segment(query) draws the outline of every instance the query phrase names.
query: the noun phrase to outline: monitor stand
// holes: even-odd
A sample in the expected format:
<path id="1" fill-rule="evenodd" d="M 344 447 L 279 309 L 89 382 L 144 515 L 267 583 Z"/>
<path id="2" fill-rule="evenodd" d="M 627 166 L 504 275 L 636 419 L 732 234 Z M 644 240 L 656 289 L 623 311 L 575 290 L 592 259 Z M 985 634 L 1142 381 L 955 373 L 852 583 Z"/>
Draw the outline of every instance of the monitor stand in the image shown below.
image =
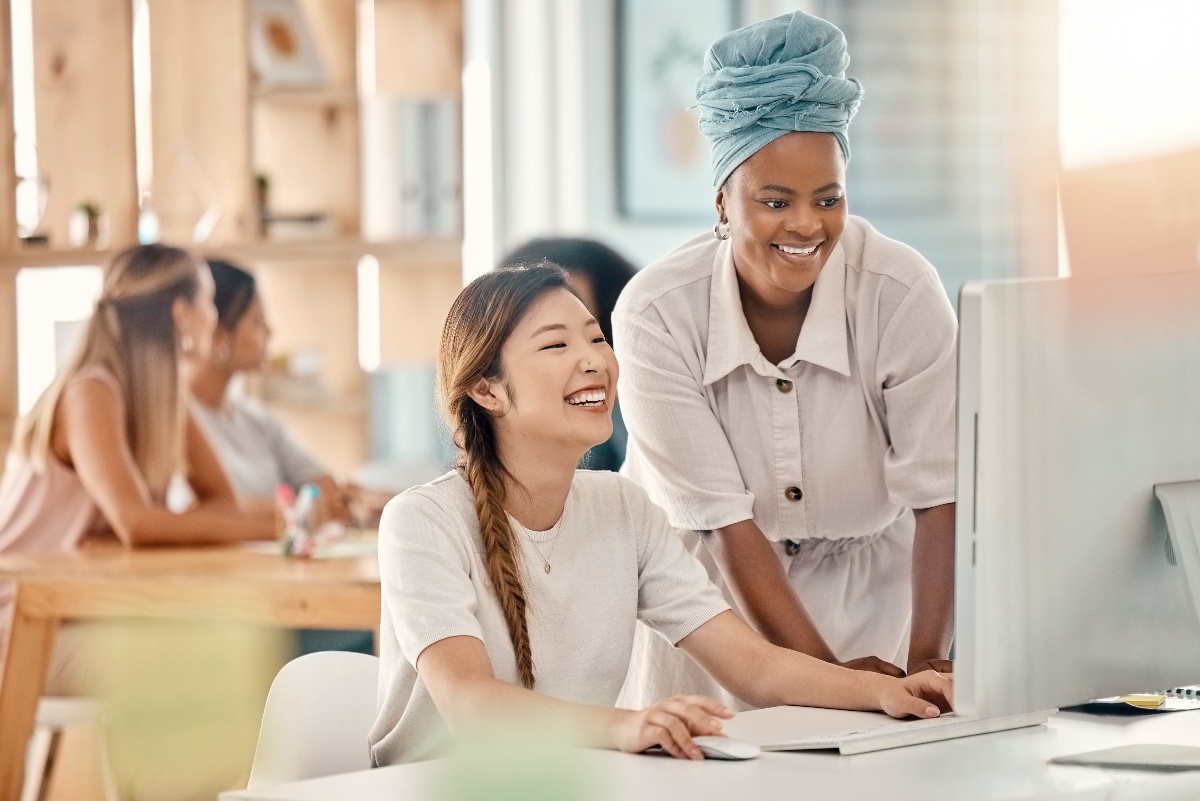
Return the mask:
<path id="1" fill-rule="evenodd" d="M 1182 566 L 1195 611 L 1200 617 L 1200 480 L 1156 485 L 1154 491 L 1163 508 L 1168 530 L 1167 557 L 1169 562 Z"/>

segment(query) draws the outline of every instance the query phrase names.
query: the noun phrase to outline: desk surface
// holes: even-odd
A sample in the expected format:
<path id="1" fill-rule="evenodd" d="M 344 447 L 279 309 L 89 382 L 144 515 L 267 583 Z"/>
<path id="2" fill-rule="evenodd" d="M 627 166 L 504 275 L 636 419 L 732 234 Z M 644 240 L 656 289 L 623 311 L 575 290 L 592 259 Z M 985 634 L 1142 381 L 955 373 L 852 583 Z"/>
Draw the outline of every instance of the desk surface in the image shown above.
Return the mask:
<path id="1" fill-rule="evenodd" d="M 271 552 L 261 543 L 250 543 L 244 546 L 168 547 L 129 549 L 115 543 L 101 542 L 66 552 L 0 555 L 0 578 L 55 581 L 156 580 L 166 578 L 190 581 L 252 581 L 275 583 L 379 583 L 377 560 L 371 557 L 328 559 L 306 559 L 286 558 Z"/>
<path id="2" fill-rule="evenodd" d="M 1200 796 L 1200 772 L 1170 773 L 1048 765 L 1048 758 L 1136 742 L 1200 745 L 1200 715 L 1200 711 L 1130 718 L 1059 713 L 1045 726 L 845 757 L 825 752 L 764 753 L 760 758 L 744 762 L 684 762 L 665 757 L 594 751 L 578 752 L 577 792 L 563 797 L 632 801 L 670 799 L 726 801 L 750 797 L 762 801 L 802 798 L 885 801 L 972 801 L 1022 799 L 1070 799 L 1074 801 L 1193 801 Z M 465 766 L 451 759 L 385 768 L 270 787 L 222 794 L 221 801 L 330 801 L 353 798 L 357 801 L 413 801 L 460 797 L 446 791 L 447 782 L 460 783 Z M 492 777 L 493 794 L 500 797 L 502 777 Z"/>

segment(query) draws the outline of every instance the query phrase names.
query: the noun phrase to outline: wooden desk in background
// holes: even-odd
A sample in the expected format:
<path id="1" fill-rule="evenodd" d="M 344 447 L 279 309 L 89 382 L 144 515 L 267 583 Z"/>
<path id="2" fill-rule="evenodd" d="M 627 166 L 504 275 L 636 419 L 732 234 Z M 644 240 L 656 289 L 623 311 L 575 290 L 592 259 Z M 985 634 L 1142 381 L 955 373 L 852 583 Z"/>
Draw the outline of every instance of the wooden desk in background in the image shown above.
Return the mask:
<path id="1" fill-rule="evenodd" d="M 380 620 L 380 589 L 377 559 L 367 557 L 300 561 L 245 547 L 168 548 L 131 550 L 104 543 L 70 553 L 0 556 L 0 578 L 16 581 L 16 595 L 0 681 L 0 801 L 19 801 L 25 754 L 60 620 L 135 618 L 190 620 L 229 620 L 287 628 L 362 629 L 377 630 Z"/>

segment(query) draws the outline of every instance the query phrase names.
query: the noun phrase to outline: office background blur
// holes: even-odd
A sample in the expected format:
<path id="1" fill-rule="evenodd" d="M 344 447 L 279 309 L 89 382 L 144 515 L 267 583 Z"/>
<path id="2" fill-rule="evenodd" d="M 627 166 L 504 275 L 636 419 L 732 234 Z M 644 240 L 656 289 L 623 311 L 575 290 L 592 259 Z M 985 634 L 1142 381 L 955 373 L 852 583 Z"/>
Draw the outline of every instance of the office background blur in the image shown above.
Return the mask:
<path id="1" fill-rule="evenodd" d="M 243 388 L 277 408 L 307 446 L 340 473 L 389 487 L 426 478 L 452 456 L 432 404 L 432 361 L 442 315 L 462 282 L 494 266 L 508 251 L 535 236 L 585 236 L 604 241 L 641 267 L 714 222 L 706 146 L 687 107 L 706 43 L 728 28 L 799 8 L 834 20 L 850 39 L 851 73 L 867 87 L 864 105 L 851 130 L 850 205 L 883 232 L 914 246 L 937 266 L 951 298 L 967 279 L 1057 274 L 1071 270 L 1067 244 L 1112 234 L 1121 259 L 1196 261 L 1200 105 L 1190 101 L 1200 80 L 1200 56 L 1191 43 L 1200 26 L 1200 7 L 1188 0 L 910 0 L 715 0 L 710 2 L 609 0 L 307 0 L 298 3 L 231 0 L 178 8 L 157 0 L 74 3 L 9 0 L 4 16 L 11 41 L 12 141 L 3 236 L 0 351 L 0 437 L 48 384 L 99 289 L 98 264 L 118 246 L 156 235 L 249 265 L 257 274 L 275 331 L 270 369 Z M 261 15 L 273 8 L 291 20 L 306 61 L 290 73 L 261 54 Z M 82 76 L 109 40 L 134 43 L 111 65 Z M 89 202 L 100 207 L 97 237 L 70 230 Z"/>

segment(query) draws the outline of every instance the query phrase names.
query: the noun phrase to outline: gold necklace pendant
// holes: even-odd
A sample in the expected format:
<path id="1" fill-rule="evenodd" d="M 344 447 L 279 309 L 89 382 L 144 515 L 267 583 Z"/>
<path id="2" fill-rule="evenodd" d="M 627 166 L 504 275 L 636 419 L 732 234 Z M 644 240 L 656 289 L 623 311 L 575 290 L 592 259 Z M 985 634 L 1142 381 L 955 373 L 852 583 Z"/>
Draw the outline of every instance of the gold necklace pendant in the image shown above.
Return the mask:
<path id="1" fill-rule="evenodd" d="M 531 531 L 510 515 L 509 519 L 514 526 L 523 533 L 523 537 L 543 561 L 543 572 L 550 575 L 552 569 L 549 560 L 557 543 L 562 517 L 555 524 L 547 533 L 551 533 L 551 537 L 547 540 L 550 546 L 548 553 L 543 552 L 538 542 L 533 539 Z"/>

